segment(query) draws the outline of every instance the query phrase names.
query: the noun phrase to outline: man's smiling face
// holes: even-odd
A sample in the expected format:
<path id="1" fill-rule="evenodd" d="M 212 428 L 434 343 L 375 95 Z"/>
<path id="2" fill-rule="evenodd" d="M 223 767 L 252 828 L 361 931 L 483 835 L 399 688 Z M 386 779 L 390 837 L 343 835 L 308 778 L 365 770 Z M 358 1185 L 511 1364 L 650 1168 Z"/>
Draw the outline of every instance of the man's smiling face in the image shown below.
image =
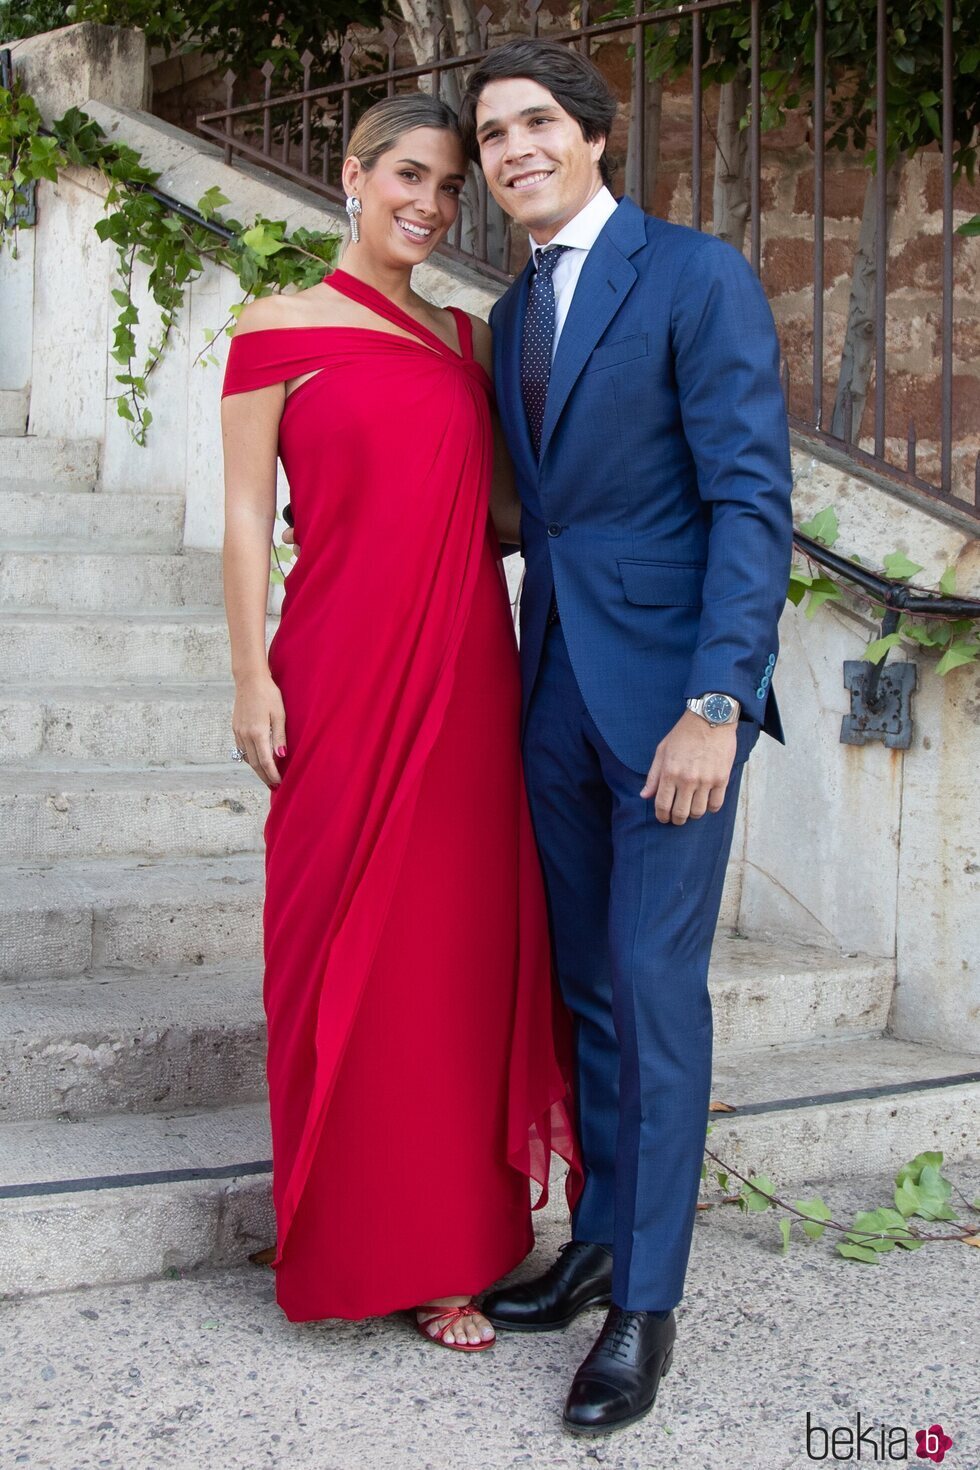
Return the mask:
<path id="1" fill-rule="evenodd" d="M 576 216 L 602 186 L 598 163 L 606 145 L 603 137 L 588 143 L 578 122 L 564 110 L 545 87 L 531 79 L 518 77 L 491 81 L 483 90 L 476 105 L 475 122 L 481 162 L 491 194 L 506 212 L 526 227 L 536 244 L 546 244 L 567 222 Z"/>

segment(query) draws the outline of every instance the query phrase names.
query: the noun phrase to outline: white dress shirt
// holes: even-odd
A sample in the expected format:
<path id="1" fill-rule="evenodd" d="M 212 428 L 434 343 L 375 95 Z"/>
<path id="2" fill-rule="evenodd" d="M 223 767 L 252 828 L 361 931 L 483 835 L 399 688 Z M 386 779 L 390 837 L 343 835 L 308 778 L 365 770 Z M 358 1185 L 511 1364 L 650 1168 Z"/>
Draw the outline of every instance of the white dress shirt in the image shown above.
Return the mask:
<path id="1" fill-rule="evenodd" d="M 588 253 L 605 225 L 618 206 L 609 189 L 603 186 L 582 210 L 558 232 L 552 240 L 541 246 L 531 242 L 532 255 L 536 265 L 538 253 L 554 245 L 565 245 L 569 248 L 556 265 L 553 274 L 556 308 L 556 320 L 552 354 L 552 361 L 581 271 Z"/>

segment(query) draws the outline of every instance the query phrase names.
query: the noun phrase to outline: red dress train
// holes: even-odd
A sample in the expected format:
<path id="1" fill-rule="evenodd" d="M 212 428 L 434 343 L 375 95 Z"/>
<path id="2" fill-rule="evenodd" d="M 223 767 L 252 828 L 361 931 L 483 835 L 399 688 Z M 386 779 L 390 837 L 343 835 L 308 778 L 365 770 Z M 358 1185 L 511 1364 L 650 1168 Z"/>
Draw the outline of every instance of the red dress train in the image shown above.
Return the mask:
<path id="1" fill-rule="evenodd" d="M 287 580 L 282 616 L 268 656 L 287 711 L 287 752 L 266 821 L 265 988 L 277 1238 L 277 1299 L 290 1319 L 363 1318 L 453 1294 L 476 1293 L 515 1266 L 532 1247 L 529 1178 L 546 1187 L 552 1148 L 571 1162 L 567 1188 L 573 1198 L 580 1179 L 572 1134 L 564 1015 L 553 991 L 545 903 L 520 766 L 518 660 L 495 537 L 488 518 L 492 447 L 488 378 L 473 358 L 469 318 L 456 310 L 461 354 L 361 281 L 337 270 L 326 281 L 403 332 L 330 326 L 259 331 L 233 338 L 223 392 L 242 393 L 314 372 L 286 400 L 278 435 L 301 553 Z"/>

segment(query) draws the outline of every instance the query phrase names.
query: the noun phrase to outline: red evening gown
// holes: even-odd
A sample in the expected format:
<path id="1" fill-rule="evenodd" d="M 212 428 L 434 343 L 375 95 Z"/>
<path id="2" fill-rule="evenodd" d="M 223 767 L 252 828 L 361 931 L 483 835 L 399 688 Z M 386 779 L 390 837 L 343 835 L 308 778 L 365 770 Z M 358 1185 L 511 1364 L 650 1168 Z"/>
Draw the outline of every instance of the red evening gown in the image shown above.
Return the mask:
<path id="1" fill-rule="evenodd" d="M 546 1187 L 552 1148 L 572 1164 L 566 1187 L 573 1198 L 580 1180 L 572 1133 L 564 1015 L 553 990 L 545 903 L 520 766 L 518 659 L 496 539 L 488 518 L 492 452 L 488 378 L 472 354 L 471 323 L 455 310 L 461 354 L 360 280 L 337 270 L 326 282 L 405 333 L 336 326 L 257 331 L 233 338 L 223 392 L 238 394 L 314 372 L 286 398 L 278 451 L 288 478 L 300 556 L 290 574 L 268 661 L 285 704 L 287 752 L 266 820 L 265 984 L 279 1303 L 292 1321 L 382 1314 L 452 1294 L 476 1293 L 513 1268 L 532 1248 L 529 1178 Z"/>

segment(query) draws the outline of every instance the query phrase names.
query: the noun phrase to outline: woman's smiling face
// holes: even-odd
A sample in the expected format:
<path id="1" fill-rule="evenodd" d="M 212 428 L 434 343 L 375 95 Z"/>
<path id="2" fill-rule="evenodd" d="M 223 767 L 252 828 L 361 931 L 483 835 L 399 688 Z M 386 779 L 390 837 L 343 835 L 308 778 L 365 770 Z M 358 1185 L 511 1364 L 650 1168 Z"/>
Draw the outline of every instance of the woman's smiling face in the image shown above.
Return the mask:
<path id="1" fill-rule="evenodd" d="M 370 170 L 365 170 L 354 156 L 346 159 L 342 176 L 346 191 L 359 197 L 363 210 L 358 220 L 361 245 L 371 252 L 404 264 L 414 264 L 426 258 L 446 236 L 457 219 L 460 195 L 466 177 L 466 162 L 460 137 L 448 129 L 421 127 L 403 133 L 392 147 L 382 154 Z"/>
<path id="2" fill-rule="evenodd" d="M 602 186 L 598 165 L 605 147 L 605 138 L 587 141 L 578 122 L 566 112 L 544 86 L 528 78 L 516 77 L 489 82 L 480 94 L 474 118 L 482 165 L 492 196 L 509 215 L 526 227 L 537 244 L 545 244 L 589 202 Z"/>

